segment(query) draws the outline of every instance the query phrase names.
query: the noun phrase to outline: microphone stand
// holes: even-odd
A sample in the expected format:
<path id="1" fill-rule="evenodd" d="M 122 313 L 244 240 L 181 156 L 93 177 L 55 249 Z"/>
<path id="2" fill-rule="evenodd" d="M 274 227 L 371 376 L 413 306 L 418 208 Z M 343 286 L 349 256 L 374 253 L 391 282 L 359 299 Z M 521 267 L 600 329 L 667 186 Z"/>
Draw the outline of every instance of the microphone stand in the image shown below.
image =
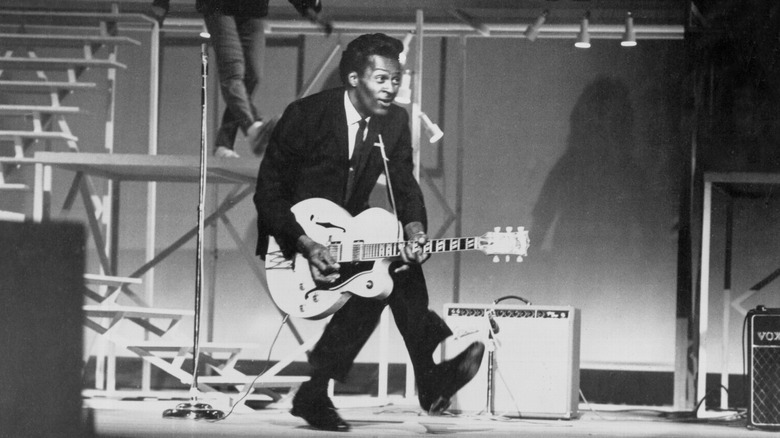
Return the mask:
<path id="1" fill-rule="evenodd" d="M 163 418 L 197 419 L 218 420 L 226 417 L 222 411 L 214 409 L 209 405 L 198 401 L 198 375 L 200 348 L 199 343 L 201 300 L 203 280 L 203 251 L 204 229 L 204 212 L 206 185 L 206 169 L 207 147 L 206 143 L 207 131 L 207 89 L 208 64 L 207 45 L 204 41 L 201 45 L 201 74 L 202 78 L 201 97 L 201 140 L 199 190 L 196 272 L 194 323 L 193 367 L 190 391 L 190 402 L 177 405 L 175 409 L 168 409 L 164 411 Z"/>
<path id="2" fill-rule="evenodd" d="M 493 319 L 493 309 L 489 309 L 487 314 L 488 314 L 489 323 L 488 330 L 488 343 L 487 347 L 488 353 L 487 366 L 488 364 L 487 373 L 486 398 L 486 410 L 488 415 L 495 416 L 495 379 L 494 375 L 495 371 L 495 354 L 497 347 L 496 341 L 493 334 L 499 330 Z"/>
<path id="3" fill-rule="evenodd" d="M 495 385 L 494 380 L 495 346 L 492 334 L 489 337 L 490 346 L 488 346 L 488 358 L 487 381 L 487 386 L 486 395 L 487 399 L 486 410 L 489 416 L 495 415 L 494 387 Z"/>

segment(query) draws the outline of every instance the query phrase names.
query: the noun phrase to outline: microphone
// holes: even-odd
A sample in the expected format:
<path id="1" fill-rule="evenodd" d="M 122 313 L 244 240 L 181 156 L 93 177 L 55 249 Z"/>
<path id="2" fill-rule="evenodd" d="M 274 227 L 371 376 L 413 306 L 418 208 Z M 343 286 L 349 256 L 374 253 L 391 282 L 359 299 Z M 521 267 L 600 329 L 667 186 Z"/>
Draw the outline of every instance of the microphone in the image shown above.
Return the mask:
<path id="1" fill-rule="evenodd" d="M 492 334 L 498 334 L 500 329 L 499 326 L 493 317 L 494 312 L 492 310 L 487 313 L 487 314 L 491 329 Z"/>

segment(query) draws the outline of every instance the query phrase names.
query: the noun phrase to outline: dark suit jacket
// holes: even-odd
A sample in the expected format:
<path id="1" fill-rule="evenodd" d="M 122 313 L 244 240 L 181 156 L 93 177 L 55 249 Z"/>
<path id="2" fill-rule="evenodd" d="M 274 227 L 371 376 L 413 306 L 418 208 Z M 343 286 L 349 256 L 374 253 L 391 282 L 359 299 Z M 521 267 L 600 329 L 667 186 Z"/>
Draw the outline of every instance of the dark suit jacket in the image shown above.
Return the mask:
<path id="1" fill-rule="evenodd" d="M 354 216 L 368 207 L 368 200 L 379 176 L 384 170 L 379 147 L 371 147 L 363 166 L 357 170 L 355 189 L 348 203 L 345 202 L 345 191 L 349 169 L 348 130 L 344 105 L 344 88 L 338 88 L 324 91 L 297 101 L 289 105 L 273 131 L 265 156 L 260 166 L 254 200 L 258 215 L 258 238 L 257 255 L 265 257 L 269 235 L 273 235 L 282 248 L 291 249 L 304 232 L 289 209 L 297 202 L 314 197 L 325 198 L 343 207 Z M 413 173 L 413 157 L 407 111 L 393 104 L 386 116 L 371 116 L 366 145 L 373 145 L 381 133 L 388 159 L 389 176 L 395 197 L 398 217 L 403 225 L 419 220 L 427 228 L 427 219 L 422 193 Z"/>

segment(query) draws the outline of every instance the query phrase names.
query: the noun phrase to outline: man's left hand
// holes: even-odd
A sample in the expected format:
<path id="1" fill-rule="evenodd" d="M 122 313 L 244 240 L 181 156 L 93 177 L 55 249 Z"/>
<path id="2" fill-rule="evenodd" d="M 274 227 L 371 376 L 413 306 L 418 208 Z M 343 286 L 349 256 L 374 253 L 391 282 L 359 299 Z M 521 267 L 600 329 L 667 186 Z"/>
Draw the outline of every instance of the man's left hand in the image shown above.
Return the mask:
<path id="1" fill-rule="evenodd" d="M 395 270 L 396 273 L 408 269 L 408 264 L 423 264 L 429 258 L 430 254 L 424 251 L 425 244 L 428 242 L 428 237 L 421 222 L 413 222 L 406 225 L 404 229 L 408 240 L 401 254 L 404 265 Z"/>

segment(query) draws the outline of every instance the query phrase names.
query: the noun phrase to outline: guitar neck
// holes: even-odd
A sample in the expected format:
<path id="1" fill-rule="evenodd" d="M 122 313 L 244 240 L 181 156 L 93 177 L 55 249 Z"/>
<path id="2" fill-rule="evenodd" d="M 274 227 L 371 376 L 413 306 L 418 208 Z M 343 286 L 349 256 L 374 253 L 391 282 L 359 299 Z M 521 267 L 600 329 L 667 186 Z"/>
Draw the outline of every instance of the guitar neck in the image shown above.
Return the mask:
<path id="1" fill-rule="evenodd" d="M 396 257 L 400 256 L 401 252 L 408 242 L 366 243 L 354 242 L 351 246 L 338 243 L 334 243 L 330 245 L 330 250 L 332 255 L 341 262 L 346 261 L 368 261 Z M 424 246 L 424 252 L 429 253 L 436 253 L 466 251 L 479 249 L 477 244 L 480 237 L 461 237 L 459 238 L 435 239 L 429 240 Z"/>

